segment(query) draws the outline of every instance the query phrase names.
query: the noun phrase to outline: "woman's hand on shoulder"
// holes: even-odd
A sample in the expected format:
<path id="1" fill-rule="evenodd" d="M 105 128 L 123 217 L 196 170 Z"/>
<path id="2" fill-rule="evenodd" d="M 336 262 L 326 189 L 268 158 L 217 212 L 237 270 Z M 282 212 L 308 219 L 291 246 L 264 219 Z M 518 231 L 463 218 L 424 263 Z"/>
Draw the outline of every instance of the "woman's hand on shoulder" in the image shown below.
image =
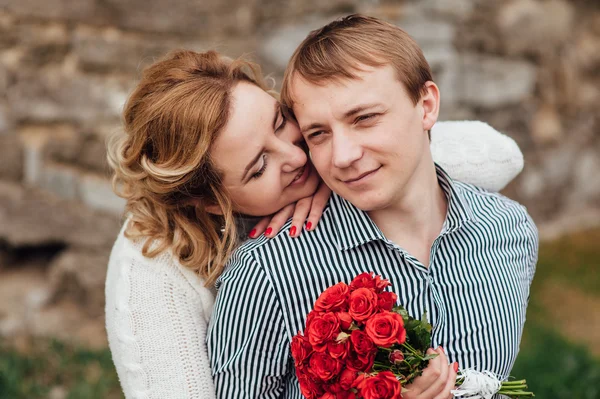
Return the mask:
<path id="1" fill-rule="evenodd" d="M 286 206 L 276 213 L 262 218 L 254 227 L 249 236 L 251 238 L 256 238 L 264 233 L 267 237 L 272 238 L 278 233 L 289 218 L 292 218 L 292 223 L 289 230 L 290 237 L 297 237 L 302 233 L 303 229 L 310 231 L 314 230 L 319 222 L 325 207 L 331 195 L 331 191 L 325 183 L 321 182 L 317 190 L 313 195 L 301 199 L 296 202 Z"/>

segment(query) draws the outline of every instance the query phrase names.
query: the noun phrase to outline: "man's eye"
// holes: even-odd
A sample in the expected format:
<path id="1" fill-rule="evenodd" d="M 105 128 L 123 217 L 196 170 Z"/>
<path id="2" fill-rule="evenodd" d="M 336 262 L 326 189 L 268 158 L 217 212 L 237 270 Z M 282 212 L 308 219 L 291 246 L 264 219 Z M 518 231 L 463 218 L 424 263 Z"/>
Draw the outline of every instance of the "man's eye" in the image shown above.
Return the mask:
<path id="1" fill-rule="evenodd" d="M 360 122 L 369 120 L 374 118 L 377 114 L 365 114 L 367 115 L 362 115 L 358 117 L 357 117 L 355 122 Z"/>
<path id="2" fill-rule="evenodd" d="M 308 138 L 311 139 L 317 138 L 319 136 L 323 134 L 323 131 L 315 131 L 317 132 L 313 132 L 308 135 Z"/>

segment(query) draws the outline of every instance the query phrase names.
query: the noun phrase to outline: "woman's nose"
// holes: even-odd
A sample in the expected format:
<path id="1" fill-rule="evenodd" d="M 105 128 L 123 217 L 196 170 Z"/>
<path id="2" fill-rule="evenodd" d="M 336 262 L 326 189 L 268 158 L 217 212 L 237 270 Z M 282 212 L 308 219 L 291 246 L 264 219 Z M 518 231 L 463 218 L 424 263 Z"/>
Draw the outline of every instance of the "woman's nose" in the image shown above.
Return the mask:
<path id="1" fill-rule="evenodd" d="M 307 155 L 304 149 L 303 142 L 298 142 L 294 143 L 285 141 L 282 145 L 281 155 L 282 157 L 284 167 L 284 171 L 288 172 L 292 172 L 303 166 L 307 163 Z"/>

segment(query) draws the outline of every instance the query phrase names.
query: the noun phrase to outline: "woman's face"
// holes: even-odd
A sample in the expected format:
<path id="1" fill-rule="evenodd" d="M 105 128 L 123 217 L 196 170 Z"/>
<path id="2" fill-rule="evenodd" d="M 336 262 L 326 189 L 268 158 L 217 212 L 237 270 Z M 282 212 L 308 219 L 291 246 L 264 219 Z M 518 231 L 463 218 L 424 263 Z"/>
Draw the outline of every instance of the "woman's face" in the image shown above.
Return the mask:
<path id="1" fill-rule="evenodd" d="M 287 205 L 314 193 L 319 182 L 319 176 L 308 160 L 301 133 L 293 120 L 286 120 L 278 102 L 263 90 L 251 83 L 239 82 L 233 90 L 230 119 L 215 142 L 211 155 L 216 166 L 223 174 L 223 183 L 230 195 L 236 212 L 254 216 L 262 216 L 272 214 Z"/>

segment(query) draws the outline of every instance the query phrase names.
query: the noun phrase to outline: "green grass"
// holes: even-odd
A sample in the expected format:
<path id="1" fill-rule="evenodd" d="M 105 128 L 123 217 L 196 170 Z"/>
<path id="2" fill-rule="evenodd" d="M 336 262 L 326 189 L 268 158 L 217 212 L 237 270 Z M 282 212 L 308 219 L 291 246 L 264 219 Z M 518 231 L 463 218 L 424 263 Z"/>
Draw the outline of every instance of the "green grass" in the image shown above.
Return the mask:
<path id="1" fill-rule="evenodd" d="M 53 387 L 62 387 L 67 393 L 67 399 L 93 399 L 118 398 L 122 397 L 116 373 L 108 349 L 102 350 L 91 350 L 70 345 L 53 340 L 36 340 L 27 342 L 28 349 L 19 351 L 5 343 L 0 342 L 0 399 L 13 399 L 24 398 L 31 399 L 47 397 Z"/>
<path id="2" fill-rule="evenodd" d="M 588 294 L 600 297 L 600 252 L 600 229 L 596 229 L 572 234 L 555 241 L 541 244 L 537 269 L 532 290 L 532 298 L 535 297 L 536 291 L 549 278 L 556 279 L 575 287 Z"/>
<path id="3" fill-rule="evenodd" d="M 545 308 L 542 302 L 542 295 L 545 284 L 560 282 L 560 286 L 572 288 L 596 298 L 600 298 L 600 275 L 598 271 L 600 263 L 600 230 L 593 230 L 567 236 L 559 240 L 542 244 L 535 278 L 532 285 L 528 315 L 519 356 L 511 374 L 516 377 L 527 379 L 530 390 L 534 392 L 538 398 L 549 399 L 593 399 L 600 398 L 600 359 L 592 355 L 588 348 L 561 334 L 554 323 L 561 321 L 553 310 Z"/>
<path id="4" fill-rule="evenodd" d="M 585 347 L 569 342 L 556 332 L 540 324 L 528 325 L 521 345 L 521 351 L 511 374 L 518 379 L 527 379 L 530 391 L 534 392 L 537 398 L 550 399 L 595 399 L 600 398 L 600 360 L 591 356 Z"/>

